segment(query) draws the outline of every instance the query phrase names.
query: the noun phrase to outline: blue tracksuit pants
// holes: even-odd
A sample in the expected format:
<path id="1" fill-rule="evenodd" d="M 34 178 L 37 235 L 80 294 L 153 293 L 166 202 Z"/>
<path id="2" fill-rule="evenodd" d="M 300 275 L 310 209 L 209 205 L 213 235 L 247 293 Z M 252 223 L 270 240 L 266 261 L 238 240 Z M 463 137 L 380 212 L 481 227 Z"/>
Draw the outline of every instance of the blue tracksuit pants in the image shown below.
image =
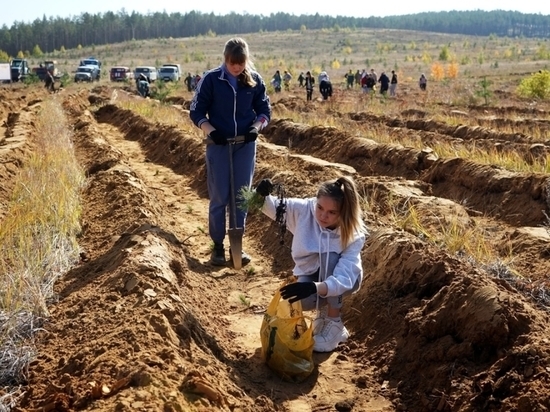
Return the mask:
<path id="1" fill-rule="evenodd" d="M 231 203 L 230 182 L 229 145 L 224 146 L 216 145 L 208 145 L 206 151 L 207 179 L 209 198 L 209 235 L 215 243 L 223 243 L 226 232 L 226 213 L 229 214 L 230 227 L 245 228 L 246 213 L 239 208 L 239 191 L 243 186 L 250 188 L 254 172 L 256 153 L 256 142 L 248 143 L 236 144 L 232 146 L 233 160 L 233 168 L 235 188 L 236 210 L 236 225 L 234 224 L 230 207 Z"/>

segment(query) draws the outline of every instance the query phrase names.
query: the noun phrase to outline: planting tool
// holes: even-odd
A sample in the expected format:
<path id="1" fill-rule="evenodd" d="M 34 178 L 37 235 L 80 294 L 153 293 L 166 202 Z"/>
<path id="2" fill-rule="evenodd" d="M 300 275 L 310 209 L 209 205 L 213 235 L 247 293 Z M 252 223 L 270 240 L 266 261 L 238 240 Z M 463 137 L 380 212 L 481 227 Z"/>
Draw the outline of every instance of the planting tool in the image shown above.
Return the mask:
<path id="1" fill-rule="evenodd" d="M 235 269 L 242 269 L 242 240 L 244 232 L 244 227 L 237 227 L 236 193 L 236 190 L 234 181 L 233 158 L 233 146 L 244 142 L 244 136 L 238 136 L 236 137 L 227 139 L 228 143 L 230 178 L 230 197 L 231 195 L 229 225 L 228 234 L 233 265 Z M 213 144 L 210 138 L 205 139 L 207 144 Z"/>

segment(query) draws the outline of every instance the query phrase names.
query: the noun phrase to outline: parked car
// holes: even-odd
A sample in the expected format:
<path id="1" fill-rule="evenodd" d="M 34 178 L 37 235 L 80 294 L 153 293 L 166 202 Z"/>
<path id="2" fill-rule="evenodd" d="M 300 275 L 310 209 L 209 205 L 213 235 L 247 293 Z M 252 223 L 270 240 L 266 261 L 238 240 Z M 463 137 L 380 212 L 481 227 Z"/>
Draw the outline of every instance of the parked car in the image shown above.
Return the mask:
<path id="1" fill-rule="evenodd" d="M 175 82 L 179 81 L 180 77 L 177 67 L 171 66 L 162 66 L 159 70 L 159 78 L 164 81 L 171 81 Z"/>
<path id="2" fill-rule="evenodd" d="M 83 81 L 92 82 L 96 80 L 99 81 L 100 79 L 99 68 L 95 65 L 87 65 L 83 66 L 79 66 L 75 74 L 74 81 L 79 82 Z"/>
<path id="3" fill-rule="evenodd" d="M 143 73 L 147 78 L 150 83 L 155 82 L 158 78 L 158 73 L 156 67 L 152 66 L 139 66 L 135 68 L 134 74 L 134 78 L 136 79 L 140 76 L 139 75 Z"/>
<path id="4" fill-rule="evenodd" d="M 115 66 L 117 67 L 112 67 L 110 71 L 110 80 L 113 81 L 121 81 L 130 80 L 134 79 L 134 74 L 130 68 L 126 66 Z"/>

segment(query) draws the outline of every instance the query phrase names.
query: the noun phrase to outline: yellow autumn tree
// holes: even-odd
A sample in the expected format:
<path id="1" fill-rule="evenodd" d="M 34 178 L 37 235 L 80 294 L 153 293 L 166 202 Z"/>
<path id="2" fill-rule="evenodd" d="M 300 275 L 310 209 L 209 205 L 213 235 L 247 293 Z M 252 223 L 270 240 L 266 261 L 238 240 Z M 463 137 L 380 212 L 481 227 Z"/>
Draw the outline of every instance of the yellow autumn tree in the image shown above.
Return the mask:
<path id="1" fill-rule="evenodd" d="M 445 76 L 445 70 L 443 66 L 439 63 L 438 64 L 437 62 L 432 64 L 431 69 L 431 76 L 434 80 L 439 81 L 441 81 Z"/>
<path id="2" fill-rule="evenodd" d="M 331 64 L 331 68 L 337 70 L 335 69 L 339 69 L 341 65 L 340 66 L 340 62 L 336 59 L 334 59 Z"/>
<path id="3" fill-rule="evenodd" d="M 452 79 L 454 79 L 458 77 L 459 66 L 458 63 L 454 62 L 452 63 L 450 63 L 447 67 L 447 78 Z"/>

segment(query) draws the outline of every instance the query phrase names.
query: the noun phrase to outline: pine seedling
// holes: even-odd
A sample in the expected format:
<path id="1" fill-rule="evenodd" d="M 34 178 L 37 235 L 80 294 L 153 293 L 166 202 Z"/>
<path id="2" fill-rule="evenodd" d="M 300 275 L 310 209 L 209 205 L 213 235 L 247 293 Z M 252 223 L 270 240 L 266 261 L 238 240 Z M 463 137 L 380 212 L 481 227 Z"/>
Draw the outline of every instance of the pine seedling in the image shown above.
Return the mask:
<path id="1" fill-rule="evenodd" d="M 265 200 L 264 197 L 257 193 L 254 189 L 244 186 L 239 190 L 239 208 L 244 211 L 251 213 L 261 210 Z"/>

